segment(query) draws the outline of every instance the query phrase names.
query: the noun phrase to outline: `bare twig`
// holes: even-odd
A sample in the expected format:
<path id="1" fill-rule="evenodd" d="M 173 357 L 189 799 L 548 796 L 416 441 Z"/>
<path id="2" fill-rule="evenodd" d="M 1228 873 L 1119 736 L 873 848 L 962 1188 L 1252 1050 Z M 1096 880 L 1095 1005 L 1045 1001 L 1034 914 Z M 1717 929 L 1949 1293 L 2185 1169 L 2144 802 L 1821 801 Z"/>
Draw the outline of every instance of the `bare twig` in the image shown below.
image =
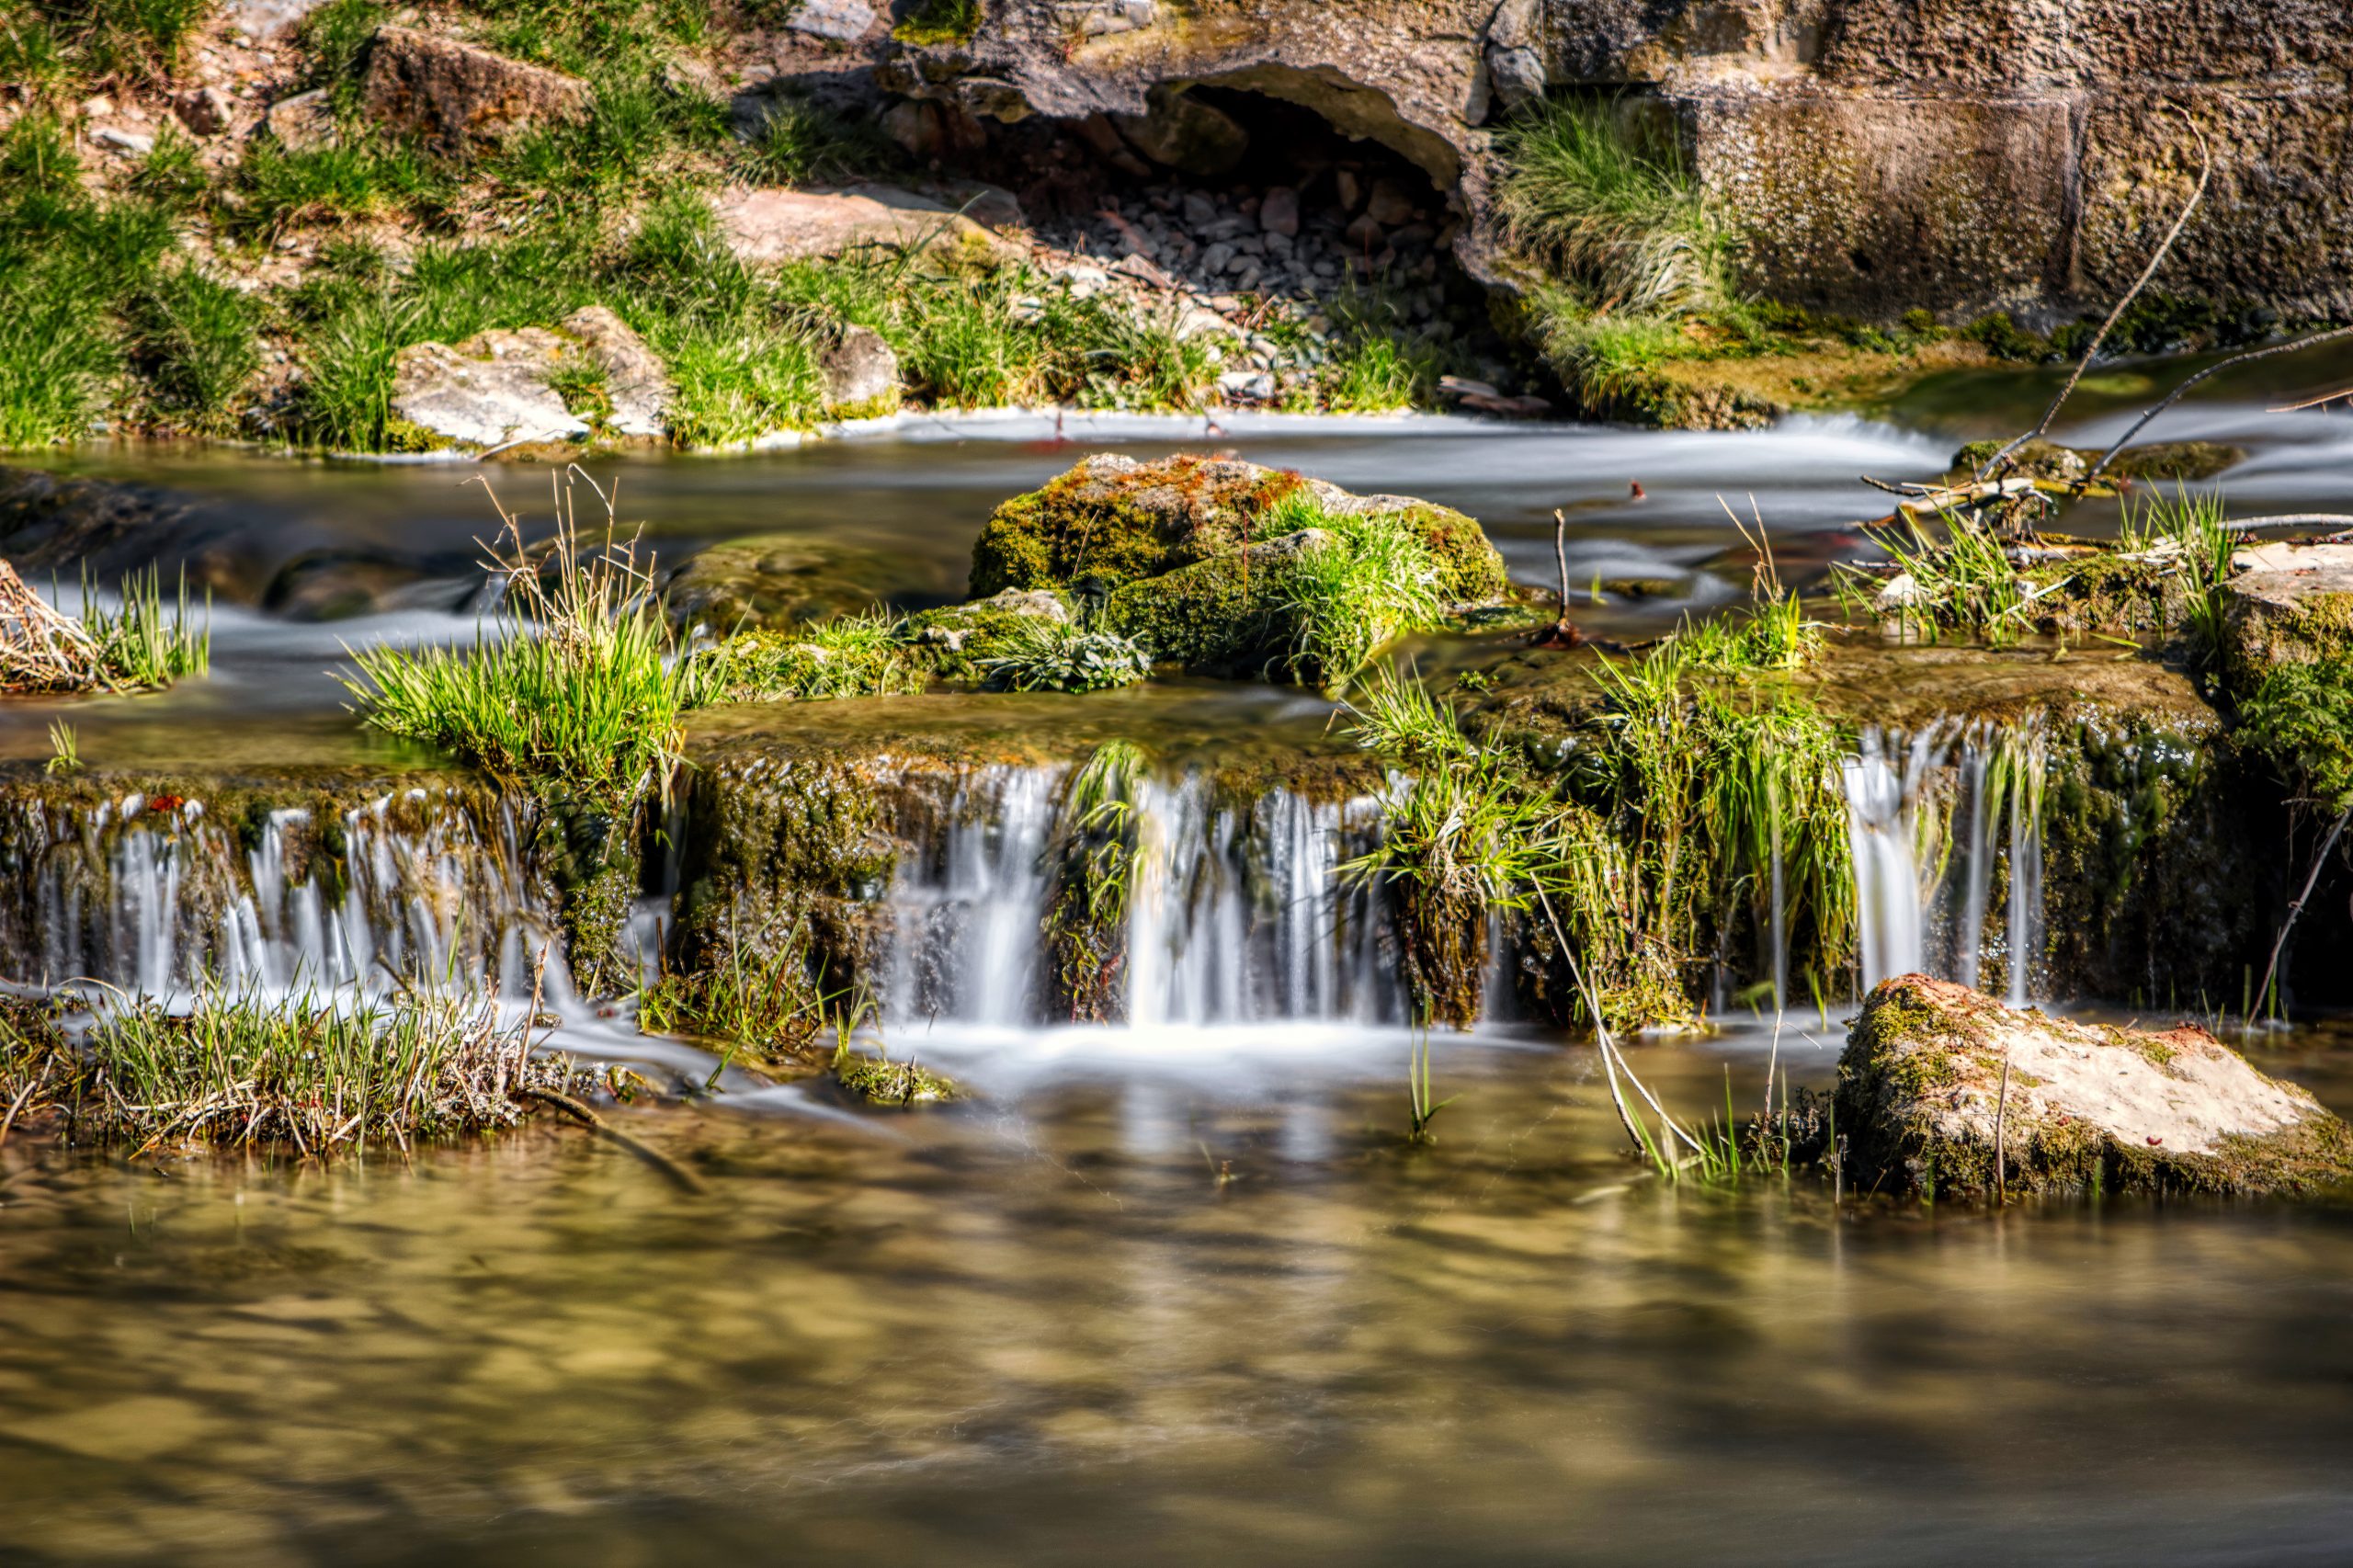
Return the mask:
<path id="1" fill-rule="evenodd" d="M 2353 387 L 2348 387 L 2289 404 L 2271 407 L 2266 412 L 2276 413 L 2299 412 L 2321 406 L 2330 403 L 2345 400 L 2353 400 Z"/>
<path id="2" fill-rule="evenodd" d="M 2190 390 L 2216 374 L 2251 361 L 2293 352 L 2353 336 L 2353 325 L 2330 329 L 2289 341 L 2243 352 L 2211 365 L 2185 380 L 2165 399 L 2145 411 L 2075 483 L 2087 487 L 2150 422 L 2177 403 Z"/>
<path id="3" fill-rule="evenodd" d="M 2004 1058 L 2001 1076 L 1997 1096 L 1997 1109 L 1995 1131 L 1997 1195 L 2006 1195 L 2006 1151 L 2005 1141 L 2007 1085 L 2010 1074 L 2010 1061 L 2006 1051 Z"/>
<path id="4" fill-rule="evenodd" d="M 609 1140 L 652 1165 L 682 1189 L 699 1194 L 708 1190 L 699 1177 L 669 1155 L 629 1133 L 612 1126 L 589 1107 L 566 1094 L 529 1085 L 518 1085 L 514 1091 L 517 1096 L 540 1101 L 559 1108 L 600 1136 Z"/>
<path id="5" fill-rule="evenodd" d="M 2173 246 L 2205 194 L 2211 176 L 2212 161 L 2211 148 L 2194 122 L 2185 121 L 2198 145 L 2201 159 L 2200 174 L 2191 193 L 2173 224 L 2131 287 L 2120 298 L 2083 353 L 2068 379 L 2035 426 L 1996 451 L 1977 472 L 1979 481 L 1988 477 L 2018 449 L 2046 433 L 2126 309 L 2143 290 Z"/>
<path id="6" fill-rule="evenodd" d="M 2254 1021 L 2252 1008 L 2260 1005 L 2269 994 L 2282 952 L 2293 926 L 2311 895 L 2330 854 L 2353 815 L 2353 808 L 2348 808 L 2336 818 L 2314 858 L 2303 890 L 2290 905 L 2270 954 L 2262 985 L 2253 994 L 2247 1023 Z"/>

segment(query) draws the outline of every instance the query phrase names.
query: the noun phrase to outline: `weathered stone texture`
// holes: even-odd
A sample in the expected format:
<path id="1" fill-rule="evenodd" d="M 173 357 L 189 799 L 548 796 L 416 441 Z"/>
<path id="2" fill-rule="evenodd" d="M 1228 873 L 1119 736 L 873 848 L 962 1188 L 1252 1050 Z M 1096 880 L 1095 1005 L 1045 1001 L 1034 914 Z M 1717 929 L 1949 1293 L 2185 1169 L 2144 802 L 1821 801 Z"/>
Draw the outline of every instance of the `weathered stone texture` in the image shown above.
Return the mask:
<path id="1" fill-rule="evenodd" d="M 2047 99 L 1981 100 L 1739 92 L 1701 97 L 1693 102 L 1699 172 L 1724 198 L 1746 233 L 1750 265 L 1761 275 L 1853 307 L 1895 314 L 1925 301 L 2006 305 L 2064 286 L 2073 156 L 2067 106 Z"/>

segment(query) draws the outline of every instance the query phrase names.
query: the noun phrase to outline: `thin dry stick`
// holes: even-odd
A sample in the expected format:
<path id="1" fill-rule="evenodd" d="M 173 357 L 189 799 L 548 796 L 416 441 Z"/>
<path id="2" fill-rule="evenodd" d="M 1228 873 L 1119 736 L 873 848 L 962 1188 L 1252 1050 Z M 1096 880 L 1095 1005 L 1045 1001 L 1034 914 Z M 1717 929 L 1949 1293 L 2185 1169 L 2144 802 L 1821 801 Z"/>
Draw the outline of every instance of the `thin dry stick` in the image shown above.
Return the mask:
<path id="1" fill-rule="evenodd" d="M 2353 399 L 2353 387 L 2348 387 L 2285 405 L 2271 407 L 2266 412 L 2276 413 L 2299 412 L 2321 406 L 2336 401 Z"/>
<path id="2" fill-rule="evenodd" d="M 2246 1022 L 2252 1024 L 2253 1011 L 2269 993 L 2287 940 L 2314 887 L 2331 852 L 2353 815 L 2353 808 L 2349 808 L 2338 816 L 2315 856 L 2302 891 L 2290 907 L 2270 955 L 2262 986 L 2255 992 Z"/>
<path id="3" fill-rule="evenodd" d="M 1554 514 L 1556 523 L 1555 544 L 1560 584 L 1560 619 L 1564 621 L 1569 618 L 1570 583 L 1565 551 L 1565 513 L 1563 508 L 1556 508 Z"/>
<path id="4" fill-rule="evenodd" d="M 2079 480 L 2073 482 L 2075 487 L 2088 486 L 2150 422 L 2174 405 L 2193 388 L 2211 377 L 2239 365 L 2353 336 L 2353 325 L 2326 330 L 2304 337 L 2243 352 L 2220 361 L 2186 379 L 2165 399 L 2145 411 Z"/>
<path id="5" fill-rule="evenodd" d="M 1614 1056 L 1616 1068 L 1610 1071 L 1611 1090 L 1616 1094 L 1616 1070 L 1622 1070 L 1642 1098 L 1661 1119 L 1665 1128 L 1697 1154 L 1705 1156 L 1705 1147 L 1677 1124 L 1619 1053 L 1605 1025 L 1597 998 L 1589 985 L 1547 897 L 1540 887 L 1535 891 L 1571 970 L 1572 975 L 1594 1019 L 1597 1040 L 1608 1070 Z M 1643 1142 L 1634 1131 L 1621 1098 L 1619 1103 L 1620 1117 L 1640 1150 Z"/>
<path id="6" fill-rule="evenodd" d="M 28 1085 L 10 1107 L 5 1118 L 0 1118 L 0 1147 L 4 1147 L 14 1123 L 22 1108 L 46 1083 L 49 1076 L 51 1064 L 44 1062 L 40 1073 L 35 1080 Z"/>
<path id="7" fill-rule="evenodd" d="M 1980 482 L 1993 473 L 2010 455 L 2029 441 L 2044 436 L 2125 310 L 2149 283 L 2203 198 L 2211 172 L 2211 154 L 2206 140 L 2194 122 L 2185 120 L 2201 154 L 2200 171 L 2190 196 L 2174 223 L 2133 284 L 2117 302 L 2089 345 L 2086 348 L 2068 379 L 2035 426 L 1995 453 L 1974 475 Z"/>
<path id="8" fill-rule="evenodd" d="M 2006 1051 L 1997 1096 L 1997 1110 L 1995 1132 L 1997 1195 L 2006 1195 L 2006 1156 L 2005 1139 L 2007 1085 L 2010 1072 L 2010 1061 Z"/>

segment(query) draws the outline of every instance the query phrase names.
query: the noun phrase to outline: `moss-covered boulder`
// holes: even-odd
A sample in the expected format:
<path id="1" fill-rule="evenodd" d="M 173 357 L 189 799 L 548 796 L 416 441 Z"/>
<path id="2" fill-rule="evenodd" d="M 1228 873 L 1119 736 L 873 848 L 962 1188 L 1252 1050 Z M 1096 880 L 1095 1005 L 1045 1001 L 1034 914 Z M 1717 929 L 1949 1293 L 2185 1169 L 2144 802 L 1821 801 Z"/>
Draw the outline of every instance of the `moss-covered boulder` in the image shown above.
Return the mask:
<path id="1" fill-rule="evenodd" d="M 1860 1190 L 1946 1197 L 2012 1192 L 2298 1192 L 2353 1180 L 2353 1131 L 2301 1088 L 2270 1079 L 2202 1029 L 2187 1024 L 2163 1033 L 2078 1023 L 2006 1006 L 1966 987 L 1915 974 L 1889 979 L 1870 994 L 1839 1062 L 1836 1106 L 1849 1183 Z"/>
<path id="2" fill-rule="evenodd" d="M 2245 449 L 2211 441 L 2153 442 L 2125 449 L 2102 472 L 2101 482 L 2204 481 L 2246 460 Z M 2101 457 L 2103 449 L 2069 448 L 2040 437 L 2022 446 L 2006 460 L 2006 473 L 2065 483 L 2082 478 Z M 1969 480 L 2007 443 L 2000 438 L 1970 442 L 1955 453 L 1947 479 L 1956 483 Z"/>
<path id="3" fill-rule="evenodd" d="M 1353 494 L 1323 482 L 1241 461 L 1184 456 L 1149 463 L 1106 454 L 1089 459 L 1039 491 L 1006 503 L 988 522 L 975 548 L 972 591 L 994 603 L 1010 592 L 1066 591 L 1100 606 L 1108 628 L 1137 642 L 1153 658 L 1201 675 L 1328 681 L 1347 676 L 1382 643 L 1406 631 L 1437 630 L 1498 605 L 1508 588 L 1504 563 L 1473 518 L 1409 496 Z"/>
<path id="4" fill-rule="evenodd" d="M 991 517 L 975 546 L 970 593 L 979 599 L 1009 588 L 1063 588 L 1085 584 L 1103 592 L 1237 550 L 1258 536 L 1261 519 L 1286 504 L 1327 515 L 1389 517 L 1421 541 L 1438 569 L 1440 594 L 1453 603 L 1485 603 L 1502 596 L 1507 581 L 1503 563 L 1474 518 L 1410 496 L 1353 494 L 1322 481 L 1240 460 L 1186 455 L 1146 463 L 1114 453 L 1088 458 L 1040 490 L 1007 501 Z"/>
<path id="5" fill-rule="evenodd" d="M 978 679 L 987 660 L 1004 653 L 1025 628 L 1041 620 L 1063 626 L 1076 618 L 1068 596 L 1052 590 L 1007 588 L 987 598 L 923 611 L 908 618 L 904 630 L 910 644 L 936 673 L 951 679 Z"/>

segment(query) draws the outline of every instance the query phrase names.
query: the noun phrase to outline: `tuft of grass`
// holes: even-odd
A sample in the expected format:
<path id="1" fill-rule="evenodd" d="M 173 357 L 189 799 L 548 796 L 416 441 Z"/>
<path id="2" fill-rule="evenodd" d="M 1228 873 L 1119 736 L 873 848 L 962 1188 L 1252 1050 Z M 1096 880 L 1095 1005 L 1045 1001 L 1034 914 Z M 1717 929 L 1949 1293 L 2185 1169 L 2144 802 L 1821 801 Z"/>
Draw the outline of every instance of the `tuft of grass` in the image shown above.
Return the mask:
<path id="1" fill-rule="evenodd" d="M 1595 314 L 1686 315 L 1727 305 L 1736 297 L 1731 279 L 1735 247 L 1677 145 L 1668 136 L 1644 136 L 1631 127 L 1619 104 L 1552 100 L 1532 107 L 1505 132 L 1501 150 L 1506 170 L 1497 202 L 1508 233 L 1520 247 L 1545 261 Z"/>
<path id="2" fill-rule="evenodd" d="M 1335 412 L 1385 412 L 1426 404 L 1434 398 L 1441 368 L 1439 351 L 1427 338 L 1412 335 L 1392 297 L 1383 291 L 1362 291 L 1352 287 L 1336 297 L 1331 307 L 1336 328 L 1329 340 L 1329 357 L 1318 378 L 1325 403 Z"/>
<path id="3" fill-rule="evenodd" d="M 272 238 L 301 227 L 344 225 L 400 217 L 434 209 L 450 199 L 451 185 L 447 172 L 413 142 L 374 134 L 344 138 L 317 147 L 291 150 L 267 134 L 255 142 L 239 164 L 221 210 L 224 226 L 233 234 Z"/>
<path id="4" fill-rule="evenodd" d="M 70 1041 L 51 1011 L 18 1000 L 0 1007 L 0 1097 L 61 1115 L 69 1140 L 151 1149 L 164 1143 L 290 1144 L 308 1157 L 382 1141 L 399 1144 L 517 1124 L 533 1092 L 564 1094 L 585 1074 L 569 1058 L 542 1056 L 534 1051 L 527 1021 L 503 1022 L 494 1007 L 481 999 L 426 994 L 386 1006 L 306 995 L 291 999 L 233 995 L 208 988 L 186 1012 L 171 1012 L 154 1001 L 120 999 L 100 1009 L 81 1040 Z"/>
<path id="5" fill-rule="evenodd" d="M 886 1055 L 876 1057 L 845 1051 L 838 1054 L 832 1069 L 843 1090 L 874 1104 L 905 1106 L 944 1102 L 961 1097 L 961 1092 L 953 1081 L 910 1060 L 894 1062 Z"/>
<path id="6" fill-rule="evenodd" d="M 2219 665 L 2227 642 L 2225 583 L 2232 574 L 2231 561 L 2242 540 L 2227 524 L 2224 505 L 2220 494 L 2193 493 L 2178 484 L 2170 495 L 2159 491 L 2140 503 L 2128 502 L 2120 522 L 2119 552 L 2179 570 L 2184 579 L 2184 628 L 2189 643 L 2200 664 Z"/>
<path id="7" fill-rule="evenodd" d="M 870 122 L 853 120 L 801 97 L 788 96 L 767 108 L 755 134 L 734 155 L 735 169 L 755 184 L 790 186 L 819 183 L 845 183 L 885 172 L 898 162 L 898 149 Z"/>
<path id="8" fill-rule="evenodd" d="M 1144 851 L 1135 801 L 1149 765 L 1142 752 L 1130 742 L 1115 741 L 1099 745 L 1072 778 L 1061 805 L 1048 859 L 1055 889 L 1044 926 L 1056 994 L 1074 1021 L 1106 1022 L 1119 1016 L 1129 909 Z"/>
<path id="9" fill-rule="evenodd" d="M 686 679 L 691 699 L 698 703 L 814 700 L 921 692 L 926 678 L 905 642 L 903 619 L 879 608 L 869 612 L 841 616 L 787 632 L 755 631 L 740 634 L 694 654 L 688 663 Z"/>
<path id="10" fill-rule="evenodd" d="M 209 669 L 210 598 L 207 597 L 205 625 L 198 629 L 192 615 L 188 585 L 184 572 L 179 579 L 176 604 L 167 608 L 161 589 L 160 569 L 153 567 L 123 578 L 115 605 L 110 608 L 99 600 L 86 574 L 83 580 L 81 621 L 96 646 L 98 660 L 114 690 L 159 690 L 190 676 L 203 676 Z"/>
<path id="11" fill-rule="evenodd" d="M 2032 631 L 2035 602 L 2043 591 L 2019 571 L 1989 525 L 1967 509 L 1949 509 L 1939 514 L 1945 531 L 1941 542 L 1907 512 L 1903 527 L 1869 533 L 1873 543 L 1886 551 L 1896 570 L 1892 577 L 1844 563 L 1835 569 L 1836 591 L 1850 614 L 1886 619 L 1904 634 L 1933 641 L 1945 632 L 1956 631 L 1998 646 Z"/>
<path id="12" fill-rule="evenodd" d="M 1115 632 L 1043 617 L 1021 617 L 996 641 L 997 653 L 980 663 L 985 683 L 991 689 L 1029 692 L 1045 690 L 1079 693 L 1120 687 L 1147 679 L 1152 663 L 1138 643 Z"/>
<path id="13" fill-rule="evenodd" d="M 52 755 L 44 765 L 43 772 L 52 776 L 65 775 L 79 771 L 83 766 L 78 752 L 78 735 L 74 727 L 61 721 L 53 721 L 48 728 Z"/>
<path id="14" fill-rule="evenodd" d="M 1257 540 L 1267 540 L 1305 529 L 1315 533 L 1268 585 L 1294 630 L 1290 665 L 1294 679 L 1330 685 L 1342 684 L 1368 664 L 1375 653 L 1404 634 L 1441 627 L 1447 615 L 1439 566 L 1420 537 L 1390 516 L 1328 512 L 1302 495 L 1294 494 L 1265 511 L 1255 525 Z"/>
<path id="15" fill-rule="evenodd" d="M 192 430 L 221 431 L 233 426 L 244 392 L 261 368 L 261 312 L 252 297 L 204 274 L 191 262 L 163 268 L 132 304 L 132 362 L 142 370 L 153 412 Z"/>
<path id="16" fill-rule="evenodd" d="M 726 942 L 721 959 L 688 975 L 666 974 L 640 993 L 637 1020 L 642 1028 L 657 1033 L 687 1035 L 723 1042 L 722 1068 L 745 1050 L 763 1063 L 779 1063 L 804 1051 L 820 1028 L 833 998 L 821 992 L 813 977 L 807 922 L 799 918 L 774 942 L 758 948 L 739 938 Z M 744 930 L 740 909 L 733 929 Z"/>
<path id="17" fill-rule="evenodd" d="M 507 551 L 491 557 L 502 590 L 494 625 L 478 625 L 471 649 L 386 644 L 350 653 L 358 678 L 342 677 L 365 723 L 436 745 L 494 774 L 618 808 L 633 808 L 650 788 L 665 790 L 681 755 L 688 686 L 666 619 L 649 602 L 649 570 L 637 565 L 635 539 L 620 540 L 608 494 L 603 540 L 584 543 L 569 483 L 559 494 L 556 532 L 542 554 L 526 547 L 519 519 L 499 507 Z"/>

